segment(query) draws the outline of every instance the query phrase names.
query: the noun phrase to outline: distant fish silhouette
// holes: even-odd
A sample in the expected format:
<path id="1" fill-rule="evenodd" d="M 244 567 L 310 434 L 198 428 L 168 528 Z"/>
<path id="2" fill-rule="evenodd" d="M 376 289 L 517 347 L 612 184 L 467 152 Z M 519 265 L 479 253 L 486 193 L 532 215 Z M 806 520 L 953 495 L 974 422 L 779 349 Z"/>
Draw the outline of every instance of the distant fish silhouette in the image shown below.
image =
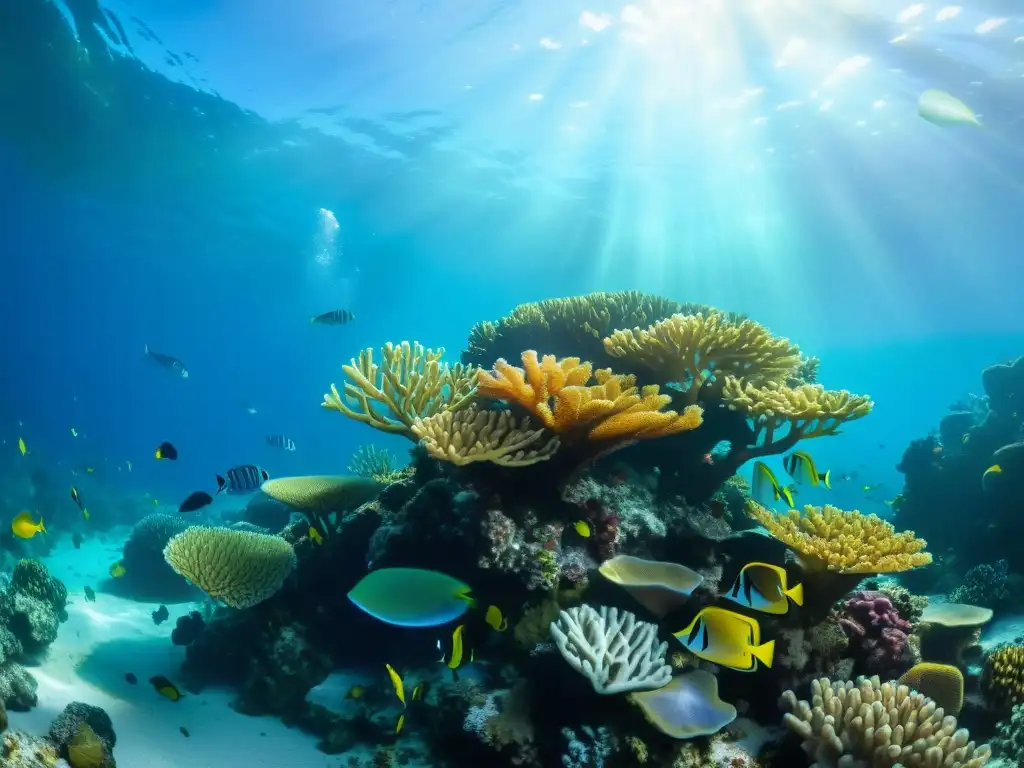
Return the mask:
<path id="1" fill-rule="evenodd" d="M 189 377 L 189 373 L 184 364 L 176 358 L 162 353 L 151 351 L 146 343 L 143 354 L 163 367 L 173 372 L 181 378 L 186 379 Z"/>

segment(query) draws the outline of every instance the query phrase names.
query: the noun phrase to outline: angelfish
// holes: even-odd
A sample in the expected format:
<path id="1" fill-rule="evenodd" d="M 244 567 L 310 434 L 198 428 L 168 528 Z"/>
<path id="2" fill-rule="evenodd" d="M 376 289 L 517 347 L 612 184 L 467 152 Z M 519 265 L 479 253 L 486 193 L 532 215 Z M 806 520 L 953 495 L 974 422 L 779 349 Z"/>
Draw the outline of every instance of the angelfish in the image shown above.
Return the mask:
<path id="1" fill-rule="evenodd" d="M 791 509 L 795 506 L 792 494 L 788 489 L 781 486 L 770 468 L 761 461 L 755 461 L 753 468 L 752 498 L 762 505 L 769 506 L 774 502 L 783 498 Z"/>
<path id="2" fill-rule="evenodd" d="M 787 473 L 796 481 L 802 484 L 806 483 L 812 486 L 824 485 L 826 489 L 831 489 L 830 480 L 830 470 L 820 474 L 812 457 L 804 451 L 795 450 L 783 458 L 783 465 Z"/>

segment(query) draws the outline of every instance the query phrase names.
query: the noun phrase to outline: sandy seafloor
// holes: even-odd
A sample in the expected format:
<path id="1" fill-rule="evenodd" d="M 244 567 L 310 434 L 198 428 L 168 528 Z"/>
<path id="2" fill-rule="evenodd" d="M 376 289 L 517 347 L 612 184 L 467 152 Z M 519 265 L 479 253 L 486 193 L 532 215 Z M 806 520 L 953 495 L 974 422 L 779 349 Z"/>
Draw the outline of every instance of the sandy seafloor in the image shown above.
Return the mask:
<path id="1" fill-rule="evenodd" d="M 83 587 L 97 587 L 107 576 L 109 565 L 119 559 L 125 532 L 85 541 L 79 551 L 63 536 L 51 555 L 42 559 L 52 573 L 64 582 L 69 592 L 68 617 L 42 665 L 28 668 L 38 681 L 39 704 L 28 713 L 10 712 L 10 727 L 43 736 L 52 721 L 67 704 L 75 700 L 102 707 L 112 719 L 117 738 L 114 756 L 122 768 L 226 768 L 233 765 L 255 768 L 335 768 L 344 764 L 348 756 L 327 756 L 315 749 L 316 739 L 273 718 L 243 716 L 230 708 L 231 691 L 209 688 L 174 703 L 158 694 L 147 681 L 156 674 L 175 680 L 185 650 L 169 641 L 176 619 L 194 609 L 192 604 L 168 605 L 170 618 L 157 627 L 150 616 L 159 604 L 140 603 L 97 592 L 97 602 L 86 602 Z M 140 681 L 132 686 L 124 678 L 129 671 Z M 180 733 L 181 727 L 188 729 L 189 738 Z"/>

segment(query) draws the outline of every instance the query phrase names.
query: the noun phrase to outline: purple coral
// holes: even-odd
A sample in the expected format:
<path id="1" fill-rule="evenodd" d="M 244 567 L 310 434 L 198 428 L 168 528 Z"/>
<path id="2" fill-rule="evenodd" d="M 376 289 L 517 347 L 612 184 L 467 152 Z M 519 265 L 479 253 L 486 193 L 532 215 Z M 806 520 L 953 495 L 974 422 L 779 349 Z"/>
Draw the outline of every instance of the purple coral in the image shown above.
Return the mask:
<path id="1" fill-rule="evenodd" d="M 861 591 L 853 594 L 845 601 L 843 614 L 840 618 L 840 623 L 848 636 L 858 665 L 863 667 L 863 673 L 897 677 L 914 663 L 914 654 L 907 635 L 912 629 L 912 625 L 900 617 L 889 598 L 884 593 L 872 591 Z"/>

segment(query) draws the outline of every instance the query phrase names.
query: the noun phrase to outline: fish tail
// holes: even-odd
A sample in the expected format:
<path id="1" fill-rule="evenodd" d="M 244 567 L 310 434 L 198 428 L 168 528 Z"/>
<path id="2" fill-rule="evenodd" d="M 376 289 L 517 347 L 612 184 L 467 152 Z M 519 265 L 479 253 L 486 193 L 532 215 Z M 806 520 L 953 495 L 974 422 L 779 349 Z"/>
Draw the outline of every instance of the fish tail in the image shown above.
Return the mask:
<path id="1" fill-rule="evenodd" d="M 792 494 L 790 490 L 786 488 L 783 488 L 778 491 L 782 496 L 785 500 L 788 505 L 792 510 L 795 506 Z"/>
<path id="2" fill-rule="evenodd" d="M 830 478 L 831 470 L 828 470 L 824 473 L 819 475 L 819 479 L 824 485 L 826 489 L 831 489 Z"/>
<path id="3" fill-rule="evenodd" d="M 225 478 L 217 473 L 216 480 L 218 484 L 218 489 L 217 493 L 219 493 L 225 489 L 227 485 Z"/>
<path id="4" fill-rule="evenodd" d="M 761 645 L 752 647 L 751 652 L 754 657 L 762 662 L 766 667 L 771 668 L 774 656 L 775 644 L 775 640 L 771 640 Z"/>
<path id="5" fill-rule="evenodd" d="M 48 533 L 44 525 L 44 521 L 41 515 L 39 525 L 39 530 L 43 533 Z"/>
<path id="6" fill-rule="evenodd" d="M 788 596 L 798 606 L 803 606 L 804 600 L 804 592 L 802 583 L 794 585 L 791 589 L 784 591 L 784 594 Z"/>

